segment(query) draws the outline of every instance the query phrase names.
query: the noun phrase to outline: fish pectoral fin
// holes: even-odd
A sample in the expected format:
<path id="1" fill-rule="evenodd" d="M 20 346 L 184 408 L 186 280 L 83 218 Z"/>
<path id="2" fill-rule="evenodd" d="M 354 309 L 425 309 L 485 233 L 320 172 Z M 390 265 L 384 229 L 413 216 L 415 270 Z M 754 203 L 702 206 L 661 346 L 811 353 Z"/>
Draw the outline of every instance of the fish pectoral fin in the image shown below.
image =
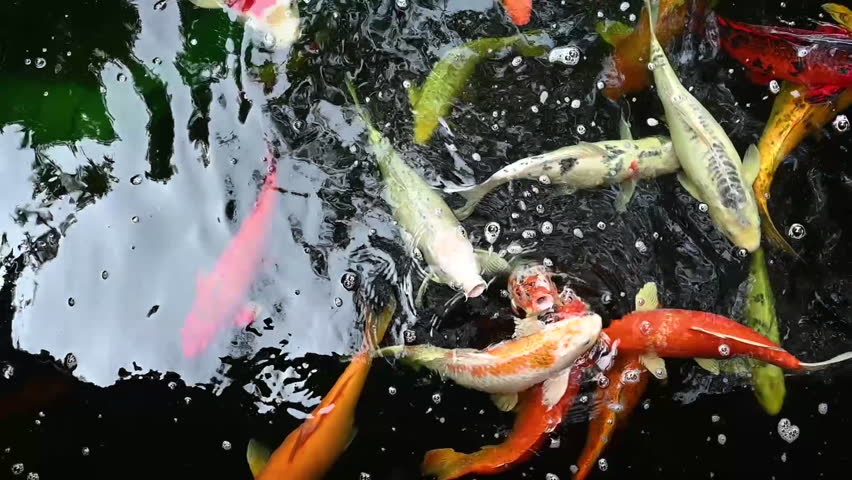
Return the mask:
<path id="1" fill-rule="evenodd" d="M 543 329 L 545 324 L 539 320 L 536 316 L 532 316 L 525 318 L 516 318 L 514 322 L 515 324 L 515 330 L 513 334 L 513 338 L 519 338 L 531 335 L 539 332 Z"/>
<path id="2" fill-rule="evenodd" d="M 507 394 L 492 394 L 491 397 L 492 401 L 497 408 L 501 411 L 506 412 L 512 411 L 516 407 L 518 403 L 518 393 L 509 393 Z"/>
<path id="3" fill-rule="evenodd" d="M 482 274 L 493 275 L 508 273 L 511 269 L 509 262 L 498 254 L 494 252 L 481 249 L 475 249 L 475 255 Z"/>
<path id="4" fill-rule="evenodd" d="M 190 2 L 201 8 L 215 9 L 219 8 L 223 8 L 223 4 L 222 0 L 190 0 Z"/>
<path id="5" fill-rule="evenodd" d="M 595 30 L 606 43 L 612 46 L 614 46 L 633 33 L 634 28 L 622 22 L 606 20 L 595 23 Z"/>
<path id="6" fill-rule="evenodd" d="M 625 119 L 622 112 L 619 119 L 619 134 L 621 140 L 633 140 L 630 124 Z"/>
<path id="7" fill-rule="evenodd" d="M 755 182 L 760 170 L 760 152 L 758 148 L 755 144 L 750 144 L 743 159 L 743 173 L 745 182 L 749 187 Z"/>
<path id="8" fill-rule="evenodd" d="M 422 301 L 424 297 L 429 286 L 430 282 L 442 283 L 440 277 L 433 272 L 429 272 L 431 273 L 425 277 L 418 288 L 418 292 L 415 299 L 415 306 L 419 309 L 422 305 Z"/>
<path id="9" fill-rule="evenodd" d="M 654 353 L 647 353 L 640 356 L 640 361 L 645 368 L 658 380 L 662 380 L 667 378 L 667 369 L 664 360 Z"/>
<path id="10" fill-rule="evenodd" d="M 614 203 L 615 210 L 620 213 L 626 211 L 627 206 L 634 194 L 637 182 L 636 178 L 632 178 L 622 181 Z"/>
<path id="11" fill-rule="evenodd" d="M 557 404 L 563 396 L 567 390 L 571 372 L 571 368 L 567 368 L 556 375 L 542 383 L 543 400 L 543 404 L 549 408 Z"/>
<path id="12" fill-rule="evenodd" d="M 721 371 L 719 361 L 715 359 L 699 358 L 694 358 L 695 362 L 703 369 L 714 375 L 719 375 Z"/>
<path id="13" fill-rule="evenodd" d="M 689 329 L 717 337 L 723 339 L 733 340 L 745 344 L 777 351 L 784 351 L 781 347 L 774 345 L 769 345 L 735 336 L 712 331 L 699 327 L 694 327 L 694 326 Z"/>
<path id="14" fill-rule="evenodd" d="M 646 282 L 635 296 L 635 311 L 649 311 L 659 308 L 659 301 L 657 287 L 655 282 Z"/>
<path id="15" fill-rule="evenodd" d="M 412 85 L 408 89 L 408 96 L 410 104 L 412 108 L 416 108 L 417 103 L 418 103 L 421 96 L 421 87 L 416 85 Z"/>
<path id="16" fill-rule="evenodd" d="M 246 452 L 246 456 L 249 467 L 254 477 L 258 477 L 268 462 L 271 455 L 271 449 L 266 445 L 253 438 L 249 440 Z"/>
<path id="17" fill-rule="evenodd" d="M 833 3 L 827 3 L 822 5 L 822 9 L 828 13 L 831 17 L 848 31 L 852 31 L 852 10 L 845 6 Z"/>
<path id="18" fill-rule="evenodd" d="M 845 89 L 843 86 L 829 85 L 823 85 L 825 86 L 816 87 L 807 91 L 805 95 L 805 101 L 810 104 L 818 104 L 831 101 L 841 93 Z"/>
<path id="19" fill-rule="evenodd" d="M 357 427 L 353 427 L 348 441 L 344 450 L 348 449 L 349 447 L 353 442 L 358 433 L 358 429 Z"/>
<path id="20" fill-rule="evenodd" d="M 705 203 L 702 197 L 698 188 L 686 174 L 682 171 L 677 173 L 677 178 L 683 188 L 694 198 L 700 202 Z"/>

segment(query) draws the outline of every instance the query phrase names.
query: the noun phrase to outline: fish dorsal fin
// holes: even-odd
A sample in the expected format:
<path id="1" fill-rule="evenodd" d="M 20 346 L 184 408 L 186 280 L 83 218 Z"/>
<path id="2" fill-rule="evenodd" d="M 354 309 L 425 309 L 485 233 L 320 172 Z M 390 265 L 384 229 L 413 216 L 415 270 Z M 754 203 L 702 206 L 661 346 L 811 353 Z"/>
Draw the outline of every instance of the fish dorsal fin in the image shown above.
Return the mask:
<path id="1" fill-rule="evenodd" d="M 253 477 L 258 477 L 268 462 L 271 455 L 271 451 L 268 446 L 265 445 L 255 439 L 250 439 L 247 446 L 246 455 L 247 461 Z"/>
<path id="2" fill-rule="evenodd" d="M 657 287 L 654 282 L 647 282 L 638 292 L 635 297 L 635 311 L 649 311 L 659 308 L 659 301 Z"/>
<path id="3" fill-rule="evenodd" d="M 580 151 L 580 155 L 584 155 L 593 157 L 598 156 L 604 159 L 608 157 L 608 154 L 606 150 L 600 146 L 596 144 L 587 142 L 579 142 L 576 146 Z"/>
<path id="4" fill-rule="evenodd" d="M 827 3 L 822 5 L 822 9 L 828 13 L 832 18 L 846 29 L 852 32 L 852 10 L 845 6 L 833 3 Z"/>
<path id="5" fill-rule="evenodd" d="M 519 338 L 535 334 L 539 332 L 544 328 L 545 324 L 539 320 L 536 316 L 532 316 L 525 318 L 515 318 L 515 330 L 512 338 Z"/>
<path id="6" fill-rule="evenodd" d="M 721 371 L 719 361 L 715 359 L 699 358 L 694 358 L 695 362 L 702 368 L 710 373 L 714 375 L 719 375 Z"/>
<path id="7" fill-rule="evenodd" d="M 512 411 L 516 407 L 518 403 L 518 393 L 508 393 L 506 394 L 492 394 L 491 397 L 492 401 L 497 408 L 501 411 L 506 412 Z"/>
<path id="8" fill-rule="evenodd" d="M 571 368 L 567 368 L 556 375 L 543 382 L 542 386 L 543 392 L 542 391 L 543 404 L 549 408 L 557 404 L 564 395 L 567 389 L 571 374 Z"/>
<path id="9" fill-rule="evenodd" d="M 760 152 L 757 146 L 751 143 L 747 150 L 743 160 L 743 174 L 746 185 L 751 186 L 758 176 L 760 169 Z"/>
<path id="10" fill-rule="evenodd" d="M 625 119 L 622 112 L 619 119 L 619 135 L 621 140 L 633 140 L 630 124 Z"/>
<path id="11" fill-rule="evenodd" d="M 615 46 L 634 32 L 634 28 L 622 22 L 616 21 L 605 20 L 596 23 L 595 28 L 596 31 L 606 43 L 612 46 Z"/>
<path id="12" fill-rule="evenodd" d="M 498 254 L 490 251 L 479 249 L 475 249 L 475 255 L 480 268 L 481 272 L 488 275 L 494 275 L 508 273 L 511 269 L 509 262 Z"/>
<path id="13" fill-rule="evenodd" d="M 682 171 L 677 173 L 677 178 L 683 188 L 694 198 L 700 202 L 704 203 L 703 199 L 698 188 L 686 174 Z"/>
<path id="14" fill-rule="evenodd" d="M 654 353 L 647 353 L 640 356 L 640 361 L 645 368 L 658 380 L 662 380 L 667 378 L 667 369 L 664 360 Z"/>
<path id="15" fill-rule="evenodd" d="M 190 2 L 201 8 L 216 9 L 225 7 L 222 0 L 190 0 Z"/>
<path id="16" fill-rule="evenodd" d="M 690 327 L 691 330 L 696 331 L 724 339 L 727 339 L 750 345 L 777 351 L 784 351 L 781 347 L 774 345 L 761 343 L 736 336 L 715 332 L 699 327 Z"/>

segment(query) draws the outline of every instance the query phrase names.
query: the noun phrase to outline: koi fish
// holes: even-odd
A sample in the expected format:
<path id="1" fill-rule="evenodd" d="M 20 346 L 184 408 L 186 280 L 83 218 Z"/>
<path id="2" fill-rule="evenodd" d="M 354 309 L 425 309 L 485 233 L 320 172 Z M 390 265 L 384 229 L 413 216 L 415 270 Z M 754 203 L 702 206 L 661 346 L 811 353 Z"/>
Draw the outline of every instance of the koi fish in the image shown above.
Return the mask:
<path id="1" fill-rule="evenodd" d="M 415 143 L 422 145 L 429 141 L 437 129 L 442 118 L 447 116 L 450 112 L 454 101 L 467 85 L 470 78 L 478 65 L 498 52 L 510 47 L 516 48 L 521 55 L 532 57 L 539 56 L 547 52 L 545 47 L 529 43 L 529 37 L 520 35 L 505 37 L 484 38 L 471 41 L 450 50 L 437 62 L 421 87 L 413 86 L 408 89 L 409 100 L 413 110 L 414 122 L 414 137 Z"/>
<path id="2" fill-rule="evenodd" d="M 751 186 L 759 171 L 759 151 L 753 144 L 746 153 L 745 160 L 741 162 L 739 154 L 722 128 L 709 112 L 679 81 L 655 35 L 652 25 L 650 29 L 651 52 L 649 68 L 652 68 L 658 95 L 663 104 L 675 151 L 683 169 L 678 175 L 681 184 L 694 197 L 707 205 L 711 219 L 732 243 L 750 252 L 756 250 L 760 243 L 760 220 Z M 651 6 L 650 0 L 645 0 L 652 21 L 657 18 L 657 13 Z"/>
<path id="3" fill-rule="evenodd" d="M 300 19 L 296 0 L 189 0 L 200 8 L 222 9 L 234 11 L 238 17 L 244 20 L 249 27 L 263 34 L 268 35 L 274 49 L 287 49 L 298 39 L 300 32 Z"/>
<path id="4" fill-rule="evenodd" d="M 752 256 L 750 271 L 750 283 L 744 323 L 777 344 L 780 338 L 777 318 L 775 308 L 775 301 L 768 275 L 763 249 L 758 249 Z M 755 395 L 759 403 L 769 415 L 775 415 L 779 413 L 783 405 L 785 394 L 784 374 L 782 369 L 774 365 L 768 365 L 761 362 L 751 361 L 752 381 Z"/>
<path id="5" fill-rule="evenodd" d="M 532 0 L 503 0 L 503 5 L 515 25 L 522 26 L 527 25 L 530 21 L 532 10 Z"/>
<path id="6" fill-rule="evenodd" d="M 253 212 L 241 225 L 237 234 L 226 247 L 213 272 L 198 278 L 194 304 L 181 330 L 183 352 L 185 356 L 190 358 L 198 356 L 212 343 L 220 332 L 228 327 L 229 321 L 241 329 L 253 322 L 256 314 L 254 307 L 245 305 L 246 298 L 260 264 L 268 241 L 270 224 L 276 208 L 279 191 L 277 187 L 277 170 L 273 167 L 265 181 Z M 270 156 L 269 165 L 275 165 Z"/>
<path id="7" fill-rule="evenodd" d="M 604 61 L 604 68 L 600 76 L 605 86 L 603 93 L 609 99 L 616 100 L 625 95 L 641 92 L 649 86 L 652 77 L 648 69 L 650 31 L 648 27 L 648 10 L 643 9 L 635 29 L 623 23 L 615 21 L 598 22 L 596 30 L 606 42 L 614 47 L 612 55 Z M 691 11 L 697 11 L 692 15 L 700 15 L 706 3 L 706 0 L 660 0 L 659 17 L 656 23 L 656 34 L 661 44 L 667 49 L 673 40 L 682 34 L 686 26 Z"/>
<path id="8" fill-rule="evenodd" d="M 822 9 L 831 15 L 834 20 L 848 30 L 852 31 L 852 10 L 845 6 L 832 3 L 827 3 L 822 5 Z"/>
<path id="9" fill-rule="evenodd" d="M 387 188 L 387 199 L 404 234 L 408 235 L 411 244 L 421 251 L 431 270 L 430 277 L 423 281 L 418 298 L 422 297 L 425 287 L 430 280 L 461 288 L 467 298 L 479 297 L 485 290 L 487 285 L 481 275 L 484 270 L 509 270 L 508 263 L 497 255 L 484 251 L 475 252 L 464 229 L 440 195 L 418 175 L 416 171 L 407 165 L 390 143 L 372 124 L 359 102 L 353 85 L 347 78 L 347 86 L 353 99 L 356 110 L 366 125 L 374 155 Z"/>
<path id="10" fill-rule="evenodd" d="M 609 443 L 618 427 L 622 427 L 630 413 L 634 410 L 646 389 L 650 376 L 643 366 L 638 354 L 628 354 L 619 352 L 614 364 L 607 374 L 608 381 L 606 388 L 598 389 L 597 402 L 599 406 L 598 412 L 591 420 L 586 443 L 577 463 L 578 471 L 574 476 L 574 480 L 584 480 L 597 465 L 597 460 Z"/>
<path id="11" fill-rule="evenodd" d="M 653 353 L 662 357 L 682 358 L 723 359 L 739 356 L 746 356 L 790 370 L 796 371 L 821 369 L 852 357 L 852 352 L 844 353 L 826 361 L 814 363 L 803 362 L 763 335 L 746 326 L 720 315 L 705 312 L 679 309 L 658 309 L 652 311 L 634 312 L 614 321 L 603 331 L 609 338 L 618 342 L 618 352 Z"/>
<path id="12" fill-rule="evenodd" d="M 753 186 L 755 196 L 767 240 L 774 246 L 795 255 L 795 252 L 773 223 L 768 207 L 768 201 L 775 172 L 783 161 L 808 134 L 818 131 L 840 112 L 852 106 L 852 89 L 845 90 L 833 101 L 816 104 L 807 103 L 804 98 L 808 88 L 784 81 L 782 90 L 777 95 L 768 121 L 759 142 L 760 160 L 760 169 Z"/>
<path id="13" fill-rule="evenodd" d="M 584 480 L 597 464 L 597 460 L 612 438 L 616 428 L 621 427 L 638 403 L 647 388 L 649 376 L 646 369 L 647 359 L 643 354 L 619 352 L 615 358 L 615 362 L 607 373 L 607 381 L 604 387 L 599 386 L 596 398 L 598 409 L 589 426 L 586 443 L 577 463 L 578 469 L 574 476 L 575 480 Z M 635 296 L 636 311 L 649 311 L 658 308 L 656 285 L 648 282 Z"/>
<path id="14" fill-rule="evenodd" d="M 373 351 L 382 340 L 393 316 L 396 305 L 392 297 L 386 307 L 376 314 L 372 310 L 367 310 L 363 345 L 360 352 L 353 357 L 349 365 L 331 389 L 302 425 L 288 435 L 279 447 L 270 456 L 267 449 L 254 439 L 250 441 L 247 450 L 247 460 L 255 478 L 259 480 L 319 480 L 326 474 L 350 443 L 355 433 L 354 422 L 355 409 L 367 378 L 373 359 Z"/>
<path id="15" fill-rule="evenodd" d="M 607 185 L 620 185 L 620 191 L 615 201 L 616 210 L 623 211 L 634 193 L 637 180 L 655 177 L 677 171 L 680 165 L 671 141 L 664 137 L 655 137 L 633 140 L 629 126 L 622 118 L 620 124 L 621 140 L 614 140 L 580 144 L 521 159 L 499 170 L 480 185 L 444 188 L 447 193 L 457 193 L 466 199 L 466 203 L 454 211 L 461 220 L 467 218 L 482 199 L 493 190 L 513 180 L 524 179 L 564 186 L 567 192 Z"/>
<path id="16" fill-rule="evenodd" d="M 468 454 L 458 452 L 450 448 L 431 450 L 425 454 L 421 469 L 424 476 L 433 476 L 440 480 L 450 480 L 473 474 L 489 475 L 503 472 L 530 459 L 541 446 L 548 434 L 556 429 L 573 405 L 581 385 L 582 369 L 578 367 L 571 370 L 567 388 L 559 401 L 553 406 L 546 406 L 544 385 L 538 385 L 520 394 L 518 410 L 511 432 L 502 444 L 484 446 L 478 451 Z"/>
<path id="17" fill-rule="evenodd" d="M 752 81 L 759 84 L 767 84 L 773 79 L 789 81 L 809 88 L 804 99 L 810 103 L 822 103 L 834 97 L 842 90 L 852 86 L 852 32 L 838 26 L 823 24 L 816 30 L 747 24 L 731 20 L 717 15 L 720 43 L 725 52 L 745 66 Z"/>
<path id="18" fill-rule="evenodd" d="M 552 279 L 552 272 L 542 264 L 531 262 L 521 262 L 515 266 L 508 279 L 508 289 L 510 293 L 510 301 L 514 310 L 522 312 L 527 316 L 538 315 L 550 309 L 559 304 L 559 293 L 555 284 Z"/>
<path id="19" fill-rule="evenodd" d="M 381 356 L 397 355 L 406 362 L 432 370 L 462 386 L 493 394 L 516 394 L 544 381 L 545 403 L 551 407 L 558 402 L 567 387 L 569 371 L 574 362 L 594 345 L 601 331 L 601 317 L 589 312 L 583 314 L 555 312 L 549 316 L 553 323 L 543 324 L 534 332 L 526 331 L 522 336 L 493 345 L 483 350 L 466 348 L 458 349 L 448 349 L 427 345 L 385 347 L 376 353 Z"/>

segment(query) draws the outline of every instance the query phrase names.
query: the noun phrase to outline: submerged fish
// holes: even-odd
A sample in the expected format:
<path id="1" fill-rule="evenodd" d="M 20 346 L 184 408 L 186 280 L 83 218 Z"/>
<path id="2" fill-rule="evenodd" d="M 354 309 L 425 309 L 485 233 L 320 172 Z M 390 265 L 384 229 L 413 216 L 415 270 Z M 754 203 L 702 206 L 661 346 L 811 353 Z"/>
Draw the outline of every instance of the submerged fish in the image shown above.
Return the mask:
<path id="1" fill-rule="evenodd" d="M 504 7 L 515 25 L 522 26 L 527 25 L 530 21 L 532 10 L 532 0 L 503 0 Z"/>
<path id="2" fill-rule="evenodd" d="M 412 246 L 418 248 L 431 269 L 431 279 L 461 289 L 467 298 L 477 297 L 485 291 L 487 285 L 481 275 L 482 271 L 496 261 L 496 270 L 508 269 L 508 263 L 494 254 L 480 252 L 478 257 L 465 231 L 437 191 L 429 185 L 400 157 L 391 144 L 372 124 L 358 101 L 354 87 L 347 79 L 347 85 L 355 103 L 356 109 L 367 127 L 372 148 L 387 189 L 387 199 L 400 226 L 410 238 Z M 423 282 L 422 290 L 430 279 Z"/>
<path id="3" fill-rule="evenodd" d="M 417 366 L 423 366 L 465 387 L 493 394 L 511 394 L 520 392 L 545 381 L 545 400 L 548 406 L 556 405 L 567 387 L 567 374 L 575 361 L 595 344 L 601 329 L 601 317 L 592 313 L 579 314 L 554 312 L 551 316 L 553 322 L 542 326 L 535 332 L 493 345 L 483 350 L 466 348 L 458 349 L 449 349 L 428 345 L 385 347 L 377 353 L 383 356 L 398 355 L 404 360 Z"/>
<path id="4" fill-rule="evenodd" d="M 458 193 L 466 199 L 466 204 L 455 211 L 458 217 L 463 219 L 471 215 L 478 203 L 491 191 L 511 181 L 520 179 L 537 180 L 543 183 L 561 185 L 568 191 L 591 188 L 607 185 L 621 185 L 621 190 L 616 199 L 616 209 L 623 211 L 632 196 L 638 179 L 652 178 L 677 171 L 680 165 L 671 141 L 664 137 L 655 137 L 633 140 L 629 127 L 622 119 L 620 130 L 622 140 L 612 140 L 593 143 L 583 143 L 519 160 L 501 169 L 479 185 L 445 188 L 446 193 Z"/>
<path id="5" fill-rule="evenodd" d="M 262 34 L 267 35 L 273 48 L 280 49 L 287 49 L 297 40 L 300 32 L 300 19 L 296 0 L 189 0 L 194 4 L 203 8 L 220 8 L 233 11 L 246 22 L 248 26 Z"/>
<path id="6" fill-rule="evenodd" d="M 241 224 L 238 232 L 225 248 L 212 273 L 200 275 L 197 282 L 196 295 L 193 307 L 185 321 L 181 331 L 183 352 L 186 357 L 195 357 L 205 350 L 221 331 L 233 324 L 241 328 L 246 326 L 254 320 L 254 308 L 246 304 L 246 297 L 255 278 L 268 242 L 271 222 L 278 201 L 277 170 L 273 167 L 274 163 L 270 156 L 268 163 L 273 170 L 267 176 L 255 207 L 249 217 Z"/>
<path id="7" fill-rule="evenodd" d="M 484 38 L 471 41 L 450 50 L 437 62 L 421 87 L 413 86 L 408 90 L 414 118 L 414 139 L 417 144 L 424 144 L 429 141 L 440 123 L 440 119 L 447 116 L 450 112 L 454 101 L 467 85 L 469 79 L 479 64 L 496 53 L 510 47 L 515 47 L 522 56 L 538 56 L 547 52 L 545 47 L 529 43 L 529 37 L 520 35 L 506 37 Z"/>
<path id="8" fill-rule="evenodd" d="M 508 279 L 508 288 L 513 309 L 522 313 L 527 316 L 537 315 L 550 309 L 559 304 L 559 293 L 555 284 L 552 279 L 552 274 L 546 266 L 535 262 L 519 262 L 513 269 Z"/>
<path id="9" fill-rule="evenodd" d="M 662 103 L 675 150 L 683 170 L 679 175 L 679 179 L 684 188 L 694 197 L 707 205 L 710 216 L 717 227 L 736 245 L 750 252 L 756 250 L 760 243 L 760 220 L 751 186 L 759 171 L 759 152 L 756 146 L 751 146 L 742 162 L 734 146 L 720 125 L 707 110 L 679 81 L 651 27 L 651 56 L 648 68 L 652 68 L 658 95 Z M 645 0 L 653 21 L 657 16 L 649 0 Z"/>
<path id="10" fill-rule="evenodd" d="M 807 103 L 804 98 L 808 87 L 784 82 L 782 90 L 777 95 L 768 121 L 759 142 L 760 160 L 760 171 L 753 185 L 756 200 L 762 219 L 763 229 L 767 239 L 772 245 L 795 255 L 793 249 L 774 225 L 768 209 L 768 201 L 775 172 L 784 160 L 799 144 L 806 136 L 819 130 L 836 116 L 840 112 L 852 106 L 852 89 L 845 90 L 833 101 L 816 104 Z"/>
<path id="11" fill-rule="evenodd" d="M 548 434 L 556 429 L 572 406 L 581 385 L 582 369 L 577 367 L 571 370 L 567 389 L 556 405 L 547 406 L 545 400 L 545 391 L 543 385 L 538 385 L 521 393 L 512 430 L 503 443 L 496 445 L 487 445 L 475 452 L 468 454 L 458 452 L 450 448 L 431 450 L 426 453 L 422 465 L 423 476 L 434 476 L 438 480 L 450 480 L 473 474 L 487 475 L 501 473 L 530 459 L 542 445 Z"/>
<path id="12" fill-rule="evenodd" d="M 353 357 L 349 365 L 331 389 L 302 425 L 288 435 L 279 447 L 269 457 L 268 450 L 255 440 L 250 441 L 247 451 L 247 459 L 253 474 L 259 480 L 319 480 L 326 474 L 350 443 L 354 435 L 354 413 L 373 360 L 373 351 L 382 340 L 394 314 L 395 301 L 391 298 L 387 306 L 378 313 L 367 310 L 362 350 Z"/>
<path id="13" fill-rule="evenodd" d="M 779 330 L 775 307 L 775 301 L 768 275 L 763 249 L 758 249 L 752 256 L 750 271 L 750 282 L 744 324 L 776 343 L 780 342 Z M 784 373 L 780 367 L 757 361 L 751 361 L 752 381 L 755 394 L 759 403 L 769 415 L 775 415 L 781 411 L 785 395 Z"/>
<path id="14" fill-rule="evenodd" d="M 604 95 L 614 101 L 626 95 L 643 91 L 650 85 L 651 75 L 648 69 L 650 31 L 648 27 L 648 9 L 643 9 L 635 29 L 620 22 L 609 21 L 597 23 L 596 29 L 603 39 L 614 47 L 613 54 L 605 62 L 601 77 L 604 84 Z M 683 33 L 686 26 L 691 3 L 699 3 L 705 0 L 660 0 L 659 15 L 656 25 L 656 34 L 661 44 L 667 48 L 672 41 Z"/>
<path id="15" fill-rule="evenodd" d="M 726 53 L 744 65 L 755 83 L 768 84 L 772 79 L 789 81 L 809 88 L 804 99 L 810 103 L 820 103 L 832 98 L 845 88 L 852 87 L 852 32 L 841 27 L 824 24 L 817 30 L 746 24 L 717 16 L 720 42 Z"/>
<path id="16" fill-rule="evenodd" d="M 831 3 L 827 3 L 822 5 L 823 10 L 830 14 L 832 18 L 848 30 L 852 30 L 852 10 L 848 7 L 842 5 Z"/>

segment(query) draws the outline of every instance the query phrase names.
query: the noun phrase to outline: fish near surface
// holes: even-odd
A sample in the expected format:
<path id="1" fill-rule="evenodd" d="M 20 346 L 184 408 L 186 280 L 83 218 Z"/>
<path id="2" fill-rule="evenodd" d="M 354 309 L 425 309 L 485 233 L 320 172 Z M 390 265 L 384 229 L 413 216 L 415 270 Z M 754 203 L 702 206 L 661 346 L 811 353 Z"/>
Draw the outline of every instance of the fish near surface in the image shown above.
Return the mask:
<path id="1" fill-rule="evenodd" d="M 486 195 L 495 189 L 513 180 L 537 180 L 546 184 L 562 185 L 568 191 L 611 185 L 621 185 L 621 191 L 616 200 L 616 209 L 624 210 L 634 191 L 637 179 L 653 178 L 678 171 L 680 165 L 671 141 L 664 137 L 651 137 L 633 140 L 626 123 L 622 121 L 621 130 L 622 140 L 612 140 L 593 143 L 582 143 L 519 160 L 497 171 L 479 185 L 445 188 L 446 193 L 459 193 L 467 202 L 455 212 L 460 219 L 467 218 Z"/>
<path id="2" fill-rule="evenodd" d="M 438 192 L 425 182 L 399 155 L 388 140 L 374 127 L 358 102 L 354 87 L 347 79 L 347 84 L 358 112 L 366 125 L 373 153 L 386 186 L 387 200 L 393 210 L 394 216 L 405 233 L 410 236 L 413 246 L 419 248 L 435 276 L 443 283 L 460 288 L 468 298 L 478 297 L 486 290 L 486 284 L 481 275 L 480 262 L 463 228 Z"/>
<path id="3" fill-rule="evenodd" d="M 743 162 L 726 133 L 710 113 L 680 82 L 651 28 L 651 53 L 649 66 L 652 70 L 658 95 L 663 105 L 672 140 L 683 171 L 679 175 L 680 182 L 691 195 L 708 206 L 708 212 L 714 223 L 732 243 L 752 253 L 760 244 L 760 220 L 755 199 L 751 188 L 759 168 L 759 153 L 756 147 L 750 146 Z M 646 7 L 651 13 L 652 20 L 657 17 L 650 0 L 646 0 Z"/>
<path id="4" fill-rule="evenodd" d="M 564 383 L 566 372 L 580 356 L 590 349 L 596 342 L 601 329 L 601 317 L 592 313 L 579 314 L 554 312 L 550 317 L 554 321 L 543 326 L 537 332 L 493 345 L 483 350 L 466 348 L 448 349 L 427 345 L 385 347 L 378 352 L 382 356 L 397 355 L 407 362 L 430 369 L 464 387 L 494 394 L 508 394 L 520 392 L 555 377 Z M 562 391 L 555 389 L 547 404 L 554 405 L 562 395 L 567 384 L 561 384 Z"/>
<path id="5" fill-rule="evenodd" d="M 241 224 L 238 232 L 225 248 L 212 273 L 200 275 L 197 282 L 196 296 L 192 309 L 185 321 L 181 331 L 183 354 L 190 358 L 197 356 L 207 349 L 221 331 L 233 324 L 239 327 L 245 327 L 253 321 L 255 315 L 252 308 L 246 304 L 246 299 L 261 263 L 268 242 L 271 223 L 278 202 L 277 173 L 272 157 L 267 157 L 271 170 L 265 181 L 254 209 L 248 218 Z"/>
<path id="6" fill-rule="evenodd" d="M 356 407 L 371 367 L 375 347 L 381 342 L 394 314 L 395 302 L 392 298 L 383 310 L 376 312 L 367 310 L 363 345 L 361 351 L 353 357 L 349 365 L 320 403 L 300 426 L 288 435 L 270 457 L 267 450 L 255 440 L 250 441 L 247 451 L 247 459 L 253 474 L 257 480 L 319 480 L 328 472 L 350 443 L 354 435 L 354 417 Z"/>
<path id="7" fill-rule="evenodd" d="M 249 27 L 267 36 L 271 41 L 272 47 L 276 49 L 287 49 L 298 39 L 300 32 L 300 21 L 297 0 L 189 0 L 194 4 L 202 8 L 220 8 L 233 11 L 244 20 Z"/>
<path id="8" fill-rule="evenodd" d="M 451 49 L 436 63 L 421 87 L 411 86 L 408 91 L 414 119 L 414 137 L 415 143 L 422 145 L 429 141 L 439 126 L 440 119 L 449 115 L 454 101 L 467 85 L 477 66 L 495 53 L 510 47 L 517 48 L 522 56 L 540 56 L 547 50 L 542 46 L 530 44 L 527 37 L 520 35 L 506 37 L 493 37 L 477 39 Z"/>
<path id="9" fill-rule="evenodd" d="M 552 274 L 546 266 L 533 262 L 521 262 L 515 266 L 508 279 L 508 288 L 512 305 L 515 310 L 519 310 L 527 316 L 540 314 L 559 304 L 559 292 L 552 278 Z"/>
<path id="10" fill-rule="evenodd" d="M 796 28 L 745 24 L 716 15 L 721 46 L 727 54 L 745 66 L 753 82 L 767 85 L 772 79 L 789 81 L 806 87 L 805 100 L 810 103 L 821 103 L 832 98 L 845 88 L 852 87 L 852 32 L 842 27 L 824 24 L 817 30 L 807 30 Z"/>
<path id="11" fill-rule="evenodd" d="M 852 89 L 843 90 L 834 100 L 816 104 L 808 103 L 804 98 L 808 88 L 784 81 L 783 87 L 774 100 L 773 107 L 759 142 L 760 160 L 760 169 L 753 188 L 759 211 L 761 216 L 764 233 L 770 244 L 792 254 L 796 253 L 775 226 L 769 213 L 768 202 L 775 173 L 783 161 L 800 143 L 808 135 L 820 130 L 840 112 L 852 106 Z"/>
<path id="12" fill-rule="evenodd" d="M 515 25 L 522 26 L 527 25 L 530 21 L 532 10 L 532 0 L 503 0 L 503 4 L 512 21 Z"/>

